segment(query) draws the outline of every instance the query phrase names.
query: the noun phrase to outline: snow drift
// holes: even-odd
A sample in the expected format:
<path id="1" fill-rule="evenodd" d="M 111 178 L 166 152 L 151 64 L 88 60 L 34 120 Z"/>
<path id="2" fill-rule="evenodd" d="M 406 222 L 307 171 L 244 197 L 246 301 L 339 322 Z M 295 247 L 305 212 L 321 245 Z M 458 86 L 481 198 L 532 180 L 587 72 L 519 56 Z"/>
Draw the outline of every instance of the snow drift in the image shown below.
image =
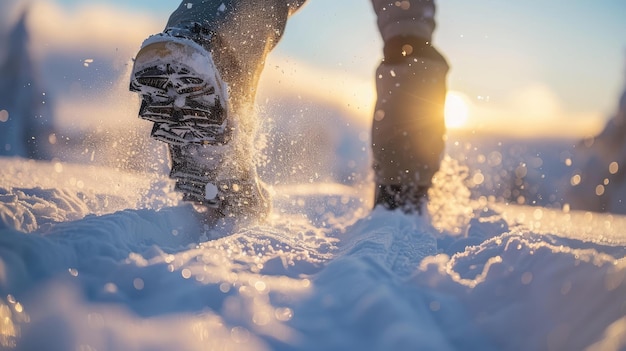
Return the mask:
<path id="1" fill-rule="evenodd" d="M 0 211 L 3 226 L 0 232 L 0 314 L 3 318 L 0 343 L 4 349 L 31 350 L 204 350 L 208 349 L 265 350 L 410 350 L 417 349 L 440 350 L 613 350 L 626 349 L 626 279 L 624 217 L 493 203 L 486 205 L 469 199 L 469 192 L 455 175 L 463 173 L 453 161 L 446 160 L 429 209 L 433 220 L 380 210 L 370 211 L 362 189 L 336 184 L 310 184 L 275 187 L 275 211 L 267 223 L 249 223 L 226 232 L 204 227 L 188 204 L 180 203 L 168 180 L 157 176 L 138 175 L 101 167 L 5 158 L 0 160 L 3 183 L 0 192 Z"/>

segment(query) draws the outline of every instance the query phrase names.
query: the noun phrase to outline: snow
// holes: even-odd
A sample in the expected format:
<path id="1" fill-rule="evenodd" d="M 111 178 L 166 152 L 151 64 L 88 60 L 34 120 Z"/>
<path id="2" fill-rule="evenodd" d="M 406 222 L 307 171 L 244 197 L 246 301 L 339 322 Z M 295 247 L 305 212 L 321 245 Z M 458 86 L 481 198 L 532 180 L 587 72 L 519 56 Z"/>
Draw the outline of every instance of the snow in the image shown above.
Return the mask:
<path id="1" fill-rule="evenodd" d="M 180 202 L 165 175 L 131 173 L 103 166 L 1 158 L 0 214 L 3 222 L 0 232 L 0 344 L 4 349 L 33 350 L 406 350 L 418 349 L 447 350 L 626 350 L 626 242 L 624 216 L 476 201 L 461 179 L 467 172 L 452 159 L 446 157 L 429 206 L 430 218 L 370 209 L 368 184 L 306 183 L 274 186 L 274 210 L 267 222 L 241 224 L 228 229 L 204 227 L 191 205 Z"/>

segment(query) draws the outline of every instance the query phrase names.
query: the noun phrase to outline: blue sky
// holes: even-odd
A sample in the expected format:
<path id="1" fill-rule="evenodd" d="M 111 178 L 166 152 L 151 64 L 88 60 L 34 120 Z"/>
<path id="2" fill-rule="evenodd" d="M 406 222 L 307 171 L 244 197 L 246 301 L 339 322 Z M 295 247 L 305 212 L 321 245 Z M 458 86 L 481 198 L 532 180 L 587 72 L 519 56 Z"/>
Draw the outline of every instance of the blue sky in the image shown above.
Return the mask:
<path id="1" fill-rule="evenodd" d="M 446 0 L 438 2 L 437 25 L 434 42 L 448 58 L 452 67 L 449 79 L 449 88 L 462 95 L 469 105 L 476 123 L 497 124 L 504 120 L 528 119 L 530 123 L 545 120 L 546 115 L 555 116 L 554 125 L 566 123 L 584 128 L 587 120 L 605 118 L 615 111 L 617 99 L 623 88 L 626 68 L 626 21 L 622 18 L 626 11 L 626 0 L 584 1 L 558 0 L 529 0 L 525 1 L 501 0 Z M 306 6 L 290 20 L 283 40 L 272 54 L 275 62 L 290 62 L 366 82 L 373 82 L 373 72 L 380 59 L 381 44 L 369 0 L 309 0 Z M 167 20 L 169 13 L 179 5 L 178 0 L 105 0 L 46 0 L 63 6 L 63 10 L 70 14 L 78 8 L 100 4 L 115 8 L 130 18 L 139 14 L 154 21 L 157 25 L 150 28 L 161 28 Z"/>

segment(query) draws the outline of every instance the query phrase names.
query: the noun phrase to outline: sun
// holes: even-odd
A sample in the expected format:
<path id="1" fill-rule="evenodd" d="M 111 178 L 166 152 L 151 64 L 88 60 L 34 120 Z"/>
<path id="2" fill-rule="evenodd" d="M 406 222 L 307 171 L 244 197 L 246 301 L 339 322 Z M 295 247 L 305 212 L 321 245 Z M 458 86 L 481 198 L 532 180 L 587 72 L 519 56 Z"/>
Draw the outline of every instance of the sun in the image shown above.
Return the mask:
<path id="1" fill-rule="evenodd" d="M 469 108 L 467 103 L 467 99 L 464 94 L 457 92 L 453 91 L 449 91 L 446 96 L 445 109 L 445 119 L 446 127 L 454 129 L 463 127 L 467 124 L 469 115 Z"/>

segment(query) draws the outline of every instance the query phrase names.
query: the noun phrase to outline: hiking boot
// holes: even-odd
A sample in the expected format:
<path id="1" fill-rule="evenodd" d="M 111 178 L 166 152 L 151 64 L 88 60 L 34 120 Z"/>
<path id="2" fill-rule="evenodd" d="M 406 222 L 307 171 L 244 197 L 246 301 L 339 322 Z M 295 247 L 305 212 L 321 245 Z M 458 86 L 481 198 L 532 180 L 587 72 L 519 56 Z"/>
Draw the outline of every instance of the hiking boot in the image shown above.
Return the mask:
<path id="1" fill-rule="evenodd" d="M 142 101 L 139 113 L 140 118 L 153 122 L 152 137 L 168 144 L 171 166 L 170 177 L 176 180 L 176 190 L 183 193 L 183 200 L 215 209 L 220 217 L 265 217 L 269 211 L 268 192 L 258 178 L 251 157 L 239 157 L 242 146 L 237 144 L 238 122 L 231 116 L 227 86 L 221 77 L 210 52 L 192 40 L 164 33 L 150 37 L 145 41 L 137 55 L 131 75 L 130 90 L 140 94 Z"/>

